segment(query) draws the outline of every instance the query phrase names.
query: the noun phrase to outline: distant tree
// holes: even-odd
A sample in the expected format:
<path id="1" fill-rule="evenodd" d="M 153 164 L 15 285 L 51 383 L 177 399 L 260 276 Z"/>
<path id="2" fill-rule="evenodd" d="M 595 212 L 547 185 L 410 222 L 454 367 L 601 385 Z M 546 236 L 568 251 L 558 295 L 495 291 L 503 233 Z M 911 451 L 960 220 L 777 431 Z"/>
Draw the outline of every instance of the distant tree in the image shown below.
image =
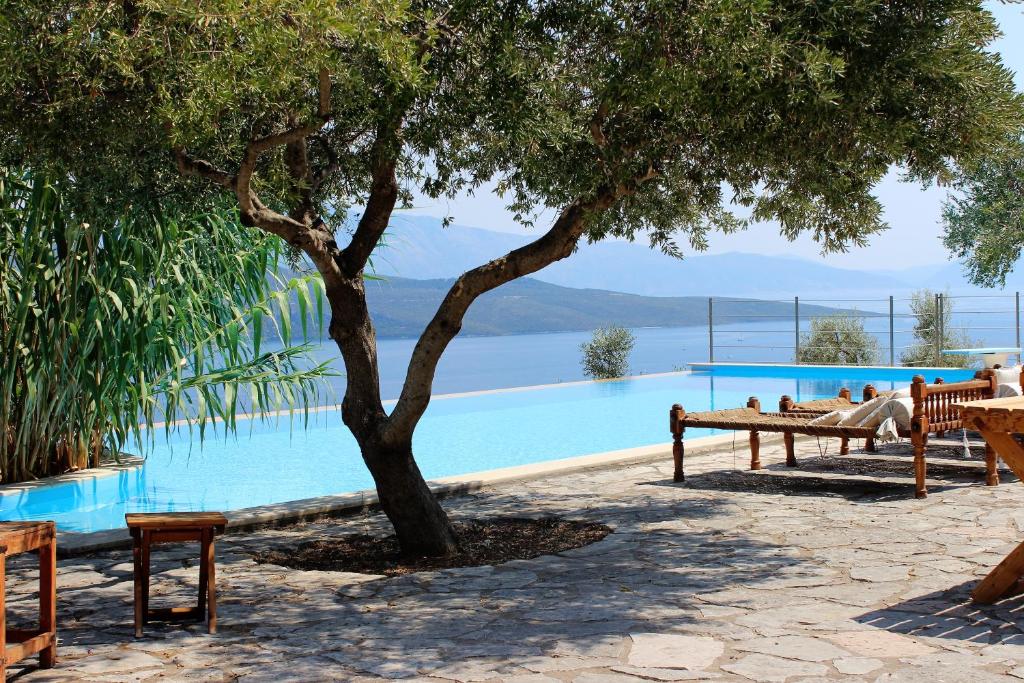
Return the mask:
<path id="1" fill-rule="evenodd" d="M 989 287 L 1003 287 L 1006 278 L 1020 258 L 1024 244 L 1024 139 L 1018 139 L 999 154 L 970 167 L 961 174 L 953 185 L 953 192 L 944 204 L 943 217 L 945 227 L 944 244 L 953 255 L 962 259 L 969 279 L 977 285 Z"/>
<path id="2" fill-rule="evenodd" d="M 620 326 L 613 325 L 608 327 L 595 330 L 591 340 L 580 345 L 582 354 L 581 365 L 586 376 L 598 379 L 607 379 L 623 377 L 628 374 L 629 356 L 635 345 L 635 336 L 627 329 Z"/>
<path id="3" fill-rule="evenodd" d="M 236 202 L 243 224 L 281 237 L 321 271 L 331 314 L 329 330 L 344 360 L 347 380 L 341 415 L 357 442 L 403 552 L 427 555 L 454 554 L 459 544 L 452 524 L 422 476 L 413 454 L 413 434 L 429 403 L 437 365 L 472 304 L 486 292 L 572 255 L 581 239 L 640 238 L 670 254 L 681 254 L 678 241 L 703 249 L 711 232 L 743 227 L 728 205 L 741 204 L 755 221 L 777 220 L 788 239 L 809 231 L 826 252 L 861 244 L 885 227 L 872 188 L 897 164 L 916 181 L 942 180 L 1022 126 L 1021 102 L 1010 73 L 987 47 L 999 32 L 993 17 L 978 0 L 902 3 L 874 0 L 715 2 L 711 0 L 539 0 L 441 0 L 324 2 L 311 0 L 126 0 L 122 2 L 7 0 L 0 27 L 0 159 L 60 170 L 97 206 L 143 205 L 158 196 L 207 205 L 216 194 Z M 366 301 L 363 272 L 395 209 L 417 186 L 431 196 L 449 195 L 492 181 L 522 223 L 547 213 L 553 220 L 535 240 L 457 278 L 415 345 L 401 394 L 393 408 L 382 405 L 375 329 Z M 354 224 L 339 214 L 352 205 L 362 207 Z"/>
<path id="4" fill-rule="evenodd" d="M 901 354 L 901 364 L 908 366 L 932 366 L 965 368 L 970 366 L 972 361 L 968 356 L 940 354 L 942 349 L 955 348 L 968 348 L 977 346 L 977 342 L 971 339 L 964 329 L 952 329 L 952 320 L 954 309 L 954 302 L 947 292 L 944 297 L 940 312 L 935 293 L 927 288 L 912 293 L 910 304 L 911 312 L 915 320 L 913 330 L 915 343 Z"/>
<path id="5" fill-rule="evenodd" d="M 862 319 L 850 315 L 834 315 L 822 317 L 811 318 L 809 331 L 801 335 L 799 352 L 797 357 L 798 363 L 817 364 L 868 365 L 877 364 L 879 356 L 877 340 L 875 336 L 865 331 Z"/>

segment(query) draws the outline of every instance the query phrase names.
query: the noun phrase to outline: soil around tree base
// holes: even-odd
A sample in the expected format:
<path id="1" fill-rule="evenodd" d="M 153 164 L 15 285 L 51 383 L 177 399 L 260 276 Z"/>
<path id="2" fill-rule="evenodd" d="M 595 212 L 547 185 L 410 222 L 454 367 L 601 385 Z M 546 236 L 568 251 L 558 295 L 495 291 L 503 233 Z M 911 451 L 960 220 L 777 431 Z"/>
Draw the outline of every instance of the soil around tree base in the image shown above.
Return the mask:
<path id="1" fill-rule="evenodd" d="M 508 517 L 454 523 L 460 546 L 458 554 L 445 557 L 415 557 L 401 556 L 396 536 L 378 537 L 366 535 L 354 535 L 302 543 L 295 547 L 264 551 L 254 555 L 255 561 L 304 570 L 339 571 L 393 576 L 440 569 L 498 564 L 517 559 L 527 559 L 582 547 L 603 539 L 613 530 L 601 523 L 549 517 L 534 519 Z"/>

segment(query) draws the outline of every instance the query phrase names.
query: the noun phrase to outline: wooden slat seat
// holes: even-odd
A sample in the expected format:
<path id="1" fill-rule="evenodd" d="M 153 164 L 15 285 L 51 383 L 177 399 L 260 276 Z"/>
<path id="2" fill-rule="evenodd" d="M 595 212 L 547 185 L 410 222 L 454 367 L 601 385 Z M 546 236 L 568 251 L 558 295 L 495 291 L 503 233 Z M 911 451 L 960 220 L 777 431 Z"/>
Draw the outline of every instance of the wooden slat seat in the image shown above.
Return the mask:
<path id="1" fill-rule="evenodd" d="M 135 627 L 136 637 L 142 637 L 144 624 L 151 620 L 175 621 L 205 619 L 210 633 L 216 633 L 216 595 L 214 537 L 225 530 L 227 523 L 225 516 L 219 512 L 186 512 L 182 513 L 127 513 L 125 518 L 133 539 L 134 582 L 135 596 Z M 198 601 L 195 607 L 149 608 L 150 567 L 150 548 L 154 543 L 197 541 L 201 543 Z"/>
<path id="2" fill-rule="evenodd" d="M 126 523 L 129 528 L 151 529 L 156 528 L 164 529 L 171 528 L 198 528 L 209 526 L 216 528 L 219 532 L 223 531 L 227 523 L 226 517 L 221 512 L 183 512 L 175 513 L 129 513 L 125 515 Z"/>

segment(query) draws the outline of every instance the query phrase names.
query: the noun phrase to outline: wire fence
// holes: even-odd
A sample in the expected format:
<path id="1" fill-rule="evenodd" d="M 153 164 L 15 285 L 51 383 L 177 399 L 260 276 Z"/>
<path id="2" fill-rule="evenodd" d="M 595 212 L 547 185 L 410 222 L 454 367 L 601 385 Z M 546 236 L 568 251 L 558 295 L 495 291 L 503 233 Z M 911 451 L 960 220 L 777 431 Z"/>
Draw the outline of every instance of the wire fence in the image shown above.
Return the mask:
<path id="1" fill-rule="evenodd" d="M 809 347 L 811 320 L 838 315 L 859 320 L 865 332 L 877 340 L 878 362 L 893 365 L 907 364 L 911 351 L 918 365 L 923 354 L 937 366 L 946 365 L 942 347 L 953 339 L 969 347 L 1021 347 L 1021 315 L 1020 292 L 994 295 L 957 295 L 935 294 L 927 300 L 919 299 L 915 313 L 912 297 L 899 297 L 852 299 L 794 298 L 790 300 L 765 300 L 709 297 L 707 307 L 708 362 L 800 362 L 802 352 L 817 347 Z"/>

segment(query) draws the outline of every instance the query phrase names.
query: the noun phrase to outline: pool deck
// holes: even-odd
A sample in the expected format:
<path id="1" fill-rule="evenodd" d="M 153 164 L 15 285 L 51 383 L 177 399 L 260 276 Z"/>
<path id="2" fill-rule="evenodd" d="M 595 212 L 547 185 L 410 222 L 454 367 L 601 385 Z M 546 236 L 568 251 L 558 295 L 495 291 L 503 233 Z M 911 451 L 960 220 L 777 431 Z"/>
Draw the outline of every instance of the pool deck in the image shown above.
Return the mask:
<path id="1" fill-rule="evenodd" d="M 470 493 L 489 486 L 617 466 L 627 466 L 635 463 L 672 460 L 670 444 L 663 444 L 626 449 L 434 479 L 429 482 L 431 490 L 440 497 Z M 231 529 L 241 530 L 286 524 L 328 516 L 338 516 L 364 512 L 379 504 L 376 490 L 368 490 L 304 499 L 234 510 L 224 511 Z M 58 531 L 58 552 L 60 557 L 70 557 L 103 550 L 130 547 L 132 541 L 126 527 L 112 530 L 90 532 Z M 126 462 L 77 472 L 39 482 L 9 486 L 9 492 L 43 486 L 52 481 L 79 480 L 95 476 L 108 476 L 129 467 L 137 467 L 143 464 L 142 458 L 133 458 Z M 731 433 L 686 440 L 687 452 L 691 458 L 704 455 L 734 441 Z M 782 437 L 765 435 L 765 439 Z"/>
<path id="2" fill-rule="evenodd" d="M 780 446 L 766 443 L 761 455 L 768 468 L 756 474 L 732 469 L 746 461 L 745 439 L 738 439 L 736 453 L 727 445 L 689 461 L 687 484 L 671 483 L 671 463 L 662 459 L 494 484 L 444 499 L 453 517 L 558 515 L 607 523 L 615 532 L 587 548 L 494 566 L 432 572 L 392 578 L 334 572 L 306 572 L 253 563 L 250 553 L 332 535 L 385 532 L 387 526 L 379 513 L 225 535 L 218 543 L 219 633 L 210 637 L 198 626 L 149 626 L 145 639 L 132 638 L 131 554 L 120 549 L 59 561 L 59 664 L 53 671 L 24 670 L 24 681 L 375 681 L 399 678 L 422 681 L 506 681 L 510 683 L 605 683 L 695 680 L 787 682 L 1018 681 L 1024 677 L 1024 599 L 1018 597 L 980 608 L 969 603 L 968 590 L 1024 536 L 1024 488 L 1009 478 L 999 487 L 984 487 L 982 459 L 961 459 L 953 441 L 934 447 L 930 498 L 914 500 L 909 449 L 905 444 L 883 446 L 877 457 L 859 451 L 839 459 L 834 440 L 823 458 L 814 439 L 797 443 L 802 469 L 786 469 Z M 191 596 L 198 573 L 193 546 L 160 546 L 154 550 L 154 603 L 177 602 Z M 9 563 L 8 592 L 11 613 L 30 614 L 35 586 L 31 557 L 18 556 Z"/>

